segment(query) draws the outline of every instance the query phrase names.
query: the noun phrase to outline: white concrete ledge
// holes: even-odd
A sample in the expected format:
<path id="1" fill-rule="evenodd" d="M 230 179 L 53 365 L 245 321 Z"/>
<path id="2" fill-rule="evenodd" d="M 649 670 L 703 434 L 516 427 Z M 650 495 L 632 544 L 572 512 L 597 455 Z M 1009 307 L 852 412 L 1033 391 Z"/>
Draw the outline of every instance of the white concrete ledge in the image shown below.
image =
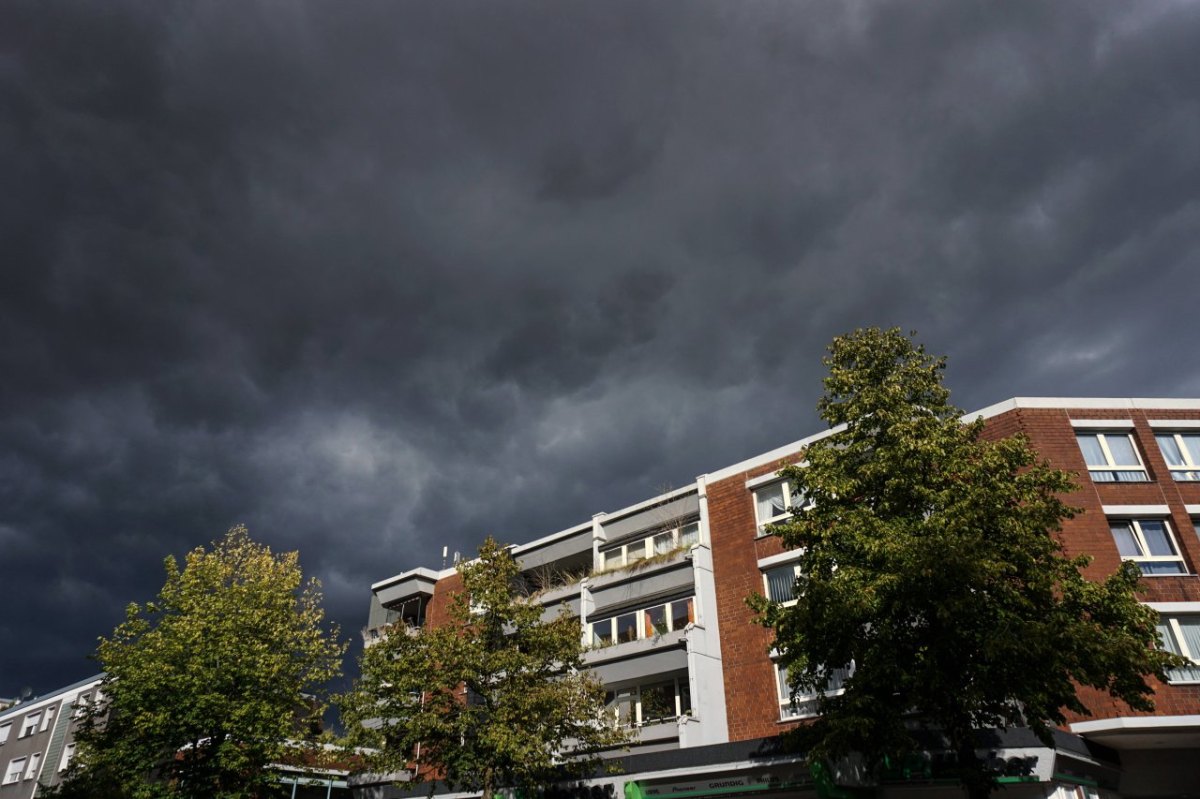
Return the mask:
<path id="1" fill-rule="evenodd" d="M 1132 732 L 1171 729 L 1200 728 L 1200 715 L 1179 715 L 1171 716 L 1121 717 L 1073 723 L 1069 726 L 1072 732 L 1079 734 L 1110 732 Z"/>

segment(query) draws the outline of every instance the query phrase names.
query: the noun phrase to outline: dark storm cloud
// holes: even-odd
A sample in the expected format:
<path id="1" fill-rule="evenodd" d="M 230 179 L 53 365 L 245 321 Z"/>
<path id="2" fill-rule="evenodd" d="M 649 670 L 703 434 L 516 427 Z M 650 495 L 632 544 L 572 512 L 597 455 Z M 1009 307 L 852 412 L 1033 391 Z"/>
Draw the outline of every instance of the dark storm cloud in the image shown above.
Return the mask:
<path id="1" fill-rule="evenodd" d="M 1198 395 L 1200 387 L 1189 324 L 1200 270 L 1200 7 L 1181 3 L 846 2 L 800 4 L 298 3 L 8 3 L 0 11 L 0 572 L 0 696 L 28 684 L 42 691 L 84 675 L 94 639 L 161 584 L 160 558 L 208 541 L 239 520 L 276 548 L 300 548 L 306 569 L 324 579 L 331 612 L 350 633 L 363 623 L 369 583 L 413 565 L 439 565 L 442 545 L 469 553 L 485 534 L 526 541 L 814 431 L 822 349 L 831 336 L 865 323 L 917 328 L 932 351 L 949 353 L 956 400 L 971 409 L 1015 395 Z"/>

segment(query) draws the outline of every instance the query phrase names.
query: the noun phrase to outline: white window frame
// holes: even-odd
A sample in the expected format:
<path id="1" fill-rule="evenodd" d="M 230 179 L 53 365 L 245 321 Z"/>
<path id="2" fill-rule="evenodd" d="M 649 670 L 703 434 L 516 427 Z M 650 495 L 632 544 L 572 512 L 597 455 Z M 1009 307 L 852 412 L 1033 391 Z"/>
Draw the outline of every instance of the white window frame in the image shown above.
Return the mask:
<path id="1" fill-rule="evenodd" d="M 1119 430 L 1075 429 L 1077 444 L 1083 457 L 1091 479 L 1096 483 L 1114 483 L 1149 482 L 1149 476 L 1138 447 L 1136 439 L 1129 430 Z M 1128 442 L 1137 462 L 1132 464 L 1120 464 L 1116 462 L 1108 443 L 1108 437 L 1124 437 Z M 1105 459 L 1105 464 L 1088 464 L 1084 450 L 1078 439 L 1085 437 L 1095 437 Z M 1141 475 L 1139 479 L 1131 479 L 1121 480 L 1117 475 L 1121 472 L 1136 472 Z M 1097 479 L 1098 474 L 1110 475 L 1110 480 Z"/>
<path id="2" fill-rule="evenodd" d="M 52 705 L 46 708 L 43 712 L 43 717 L 40 726 L 40 732 L 45 732 L 49 729 L 56 714 L 56 707 Z"/>
<path id="3" fill-rule="evenodd" d="M 1131 561 L 1137 564 L 1146 563 L 1178 563 L 1181 569 L 1177 572 L 1143 573 L 1143 577 L 1178 576 L 1189 574 L 1187 565 L 1169 519 L 1157 516 L 1140 518 L 1128 517 L 1109 517 L 1107 520 L 1111 530 L 1112 525 L 1127 524 L 1133 534 L 1137 545 L 1143 553 L 1149 553 L 1149 547 L 1141 528 L 1141 521 L 1154 521 L 1163 523 L 1168 541 L 1175 553 L 1173 556 L 1143 554 L 1139 556 L 1120 555 L 1122 561 Z M 1117 546 L 1115 535 L 1112 542 Z"/>
<path id="4" fill-rule="evenodd" d="M 91 697 L 90 693 L 81 693 L 74 702 L 75 708 L 73 718 L 78 719 L 82 718 L 87 713 L 87 708 L 90 703 Z"/>
<path id="5" fill-rule="evenodd" d="M 1195 674 L 1184 676 L 1173 676 L 1173 671 L 1168 673 L 1168 683 L 1173 684 L 1200 684 L 1200 652 L 1193 652 L 1184 635 L 1180 623 L 1180 617 L 1188 617 L 1200 622 L 1200 612 L 1184 613 L 1172 615 L 1160 615 L 1160 621 L 1167 630 L 1172 638 L 1171 642 L 1163 641 L 1167 646 L 1168 651 L 1173 651 L 1187 658 L 1194 664 L 1193 668 L 1184 667 L 1189 671 Z"/>
<path id="6" fill-rule="evenodd" d="M 788 670 L 773 659 L 772 663 L 779 702 L 780 714 L 780 721 L 792 721 L 800 719 L 813 718 L 819 715 L 816 710 L 818 697 L 822 694 L 826 697 L 838 696 L 845 693 L 845 688 L 841 687 L 817 693 L 798 695 L 794 700 L 790 695 L 790 690 L 786 680 L 782 677 Z M 854 674 L 853 662 L 843 680 Z"/>
<path id="7" fill-rule="evenodd" d="M 42 752 L 36 752 L 29 756 L 29 761 L 25 771 L 24 780 L 30 780 L 37 776 L 42 756 Z"/>
<path id="8" fill-rule="evenodd" d="M 773 480 L 763 485 L 754 487 L 752 495 L 758 535 L 767 535 L 765 528 L 769 525 L 783 523 L 792 518 L 792 507 L 804 508 L 810 504 L 806 501 L 797 506 L 796 499 L 804 500 L 803 496 L 799 496 L 790 480 Z M 761 515 L 759 493 L 782 487 L 782 497 L 784 504 L 784 510 L 774 516 L 764 519 Z"/>
<path id="9" fill-rule="evenodd" d="M 18 740 L 28 737 L 36 732 L 42 716 L 41 711 L 35 711 L 26 715 L 23 720 L 18 736 Z"/>
<path id="10" fill-rule="evenodd" d="M 608 690 L 615 697 L 629 693 L 634 693 L 632 716 L 627 728 L 640 728 L 651 724 L 666 723 L 694 713 L 694 702 L 690 702 L 689 707 L 685 710 L 682 705 L 683 692 L 680 686 L 688 683 L 688 676 L 677 676 L 648 682 L 641 684 Z M 660 685 L 672 681 L 674 689 L 675 715 L 671 717 L 653 719 L 648 721 L 643 719 L 642 689 Z M 605 713 L 609 714 L 610 724 L 615 727 L 621 727 L 620 707 L 605 708 Z"/>
<path id="11" fill-rule="evenodd" d="M 614 547 L 601 550 L 599 554 L 601 559 L 600 570 L 607 571 L 622 568 L 652 557 L 686 546 L 690 547 L 700 541 L 700 524 L 698 519 L 693 520 L 667 529 L 657 529 L 645 536 Z M 655 540 L 670 533 L 672 546 L 660 554 L 656 550 Z M 694 540 L 689 544 L 684 543 L 685 531 L 694 531 Z M 611 558 L 612 553 L 618 553 L 616 558 Z M 631 553 L 640 553 L 632 557 Z"/>
<path id="12" fill-rule="evenodd" d="M 1184 436 L 1195 436 L 1200 435 L 1200 430 L 1154 430 L 1155 438 L 1162 456 L 1167 465 L 1173 479 L 1178 482 L 1189 482 L 1200 481 L 1200 463 L 1196 463 L 1183 440 Z M 1166 453 L 1162 449 L 1162 444 L 1159 438 L 1172 437 L 1176 446 L 1184 462 L 1182 465 L 1173 465 L 1167 459 Z"/>
<path id="13" fill-rule="evenodd" d="M 662 607 L 667 608 L 665 615 L 668 633 L 687 628 L 675 626 L 673 614 L 668 607 L 681 602 L 690 603 L 691 609 L 687 616 L 695 620 L 696 611 L 695 596 L 693 595 L 653 605 L 620 612 L 600 621 L 587 623 L 587 638 L 588 646 L 596 648 L 613 646 L 653 637 L 666 633 L 659 633 L 646 623 L 646 612 Z M 636 635 L 632 641 L 617 641 L 617 619 L 634 614 Z M 603 627 L 607 627 L 608 644 L 596 643 L 596 632 Z"/>
<path id="14" fill-rule="evenodd" d="M 75 741 L 65 744 L 58 768 L 58 772 L 63 772 L 67 770 L 74 755 L 76 746 Z"/>
<path id="15" fill-rule="evenodd" d="M 20 781 L 22 772 L 23 772 L 27 763 L 27 757 L 22 756 L 10 760 L 2 782 L 0 782 L 0 785 L 7 785 L 16 783 Z"/>
<path id="16" fill-rule="evenodd" d="M 790 566 L 793 572 L 793 592 L 794 590 L 794 581 L 800 577 L 800 566 L 798 561 L 794 560 L 793 561 L 761 566 L 761 570 L 763 586 L 763 595 L 769 600 L 774 602 L 782 607 L 789 607 L 795 605 L 798 600 L 794 597 L 790 600 L 779 602 L 771 598 L 767 573 Z"/>
<path id="17" fill-rule="evenodd" d="M 12 728 L 12 722 L 8 722 L 0 725 L 0 745 L 4 745 L 8 741 Z"/>

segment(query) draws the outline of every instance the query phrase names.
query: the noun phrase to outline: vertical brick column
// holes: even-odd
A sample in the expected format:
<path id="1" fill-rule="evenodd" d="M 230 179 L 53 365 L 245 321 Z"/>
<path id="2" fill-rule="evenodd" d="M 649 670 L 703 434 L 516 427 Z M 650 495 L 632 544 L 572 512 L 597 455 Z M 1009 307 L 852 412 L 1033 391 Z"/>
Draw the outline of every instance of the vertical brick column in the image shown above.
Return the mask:
<path id="1" fill-rule="evenodd" d="M 752 593 L 763 593 L 763 580 L 757 564 L 758 560 L 784 551 L 776 537 L 758 537 L 752 491 L 745 486 L 746 481 L 781 469 L 781 463 L 741 473 L 708 484 L 708 507 L 718 614 L 730 740 L 735 741 L 774 735 L 795 723 L 781 723 L 778 695 L 773 667 L 768 655 L 773 638 L 771 632 L 755 623 L 745 600 Z"/>

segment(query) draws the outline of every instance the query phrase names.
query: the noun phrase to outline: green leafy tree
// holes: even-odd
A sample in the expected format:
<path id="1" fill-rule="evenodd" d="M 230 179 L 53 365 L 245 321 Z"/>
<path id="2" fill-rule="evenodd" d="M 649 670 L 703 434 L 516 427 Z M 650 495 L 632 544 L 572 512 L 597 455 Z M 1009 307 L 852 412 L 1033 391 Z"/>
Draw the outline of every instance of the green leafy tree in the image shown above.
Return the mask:
<path id="1" fill-rule="evenodd" d="M 322 686 L 339 674 L 344 645 L 338 642 L 336 628 L 325 627 L 318 581 L 303 579 L 296 552 L 278 555 L 251 540 L 245 528 L 238 525 L 207 550 L 200 547 L 187 554 L 182 571 L 173 557 L 165 560 L 167 579 L 156 601 L 128 607 L 126 620 L 100 643 L 95 657 L 107 673 L 101 688 L 105 702 L 93 710 L 80 733 L 76 762 L 59 796 L 127 796 L 135 799 L 192 798 L 248 799 L 279 794 L 278 779 L 265 767 L 297 757 L 296 739 L 318 722 L 326 704 L 316 697 Z"/>
<path id="2" fill-rule="evenodd" d="M 996 781 L 975 755 L 977 730 L 1026 725 L 1046 742 L 1067 711 L 1088 714 L 1075 689 L 1080 685 L 1099 689 L 1141 711 L 1153 708 L 1147 675 L 1163 676 L 1177 658 L 1157 648 L 1156 613 L 1136 600 L 1140 571 L 1130 562 L 1100 583 L 1082 577 L 1088 557 L 1066 558 L 1055 532 L 1075 512 L 1060 497 L 1076 489 L 1070 475 L 1041 462 L 1023 436 L 993 441 L 982 439 L 983 421 L 963 422 L 941 381 L 946 359 L 931 357 L 898 330 L 865 329 L 833 340 L 825 362 L 829 369 L 818 410 L 834 431 L 805 450 L 805 463 L 780 471 L 804 499 L 789 522 L 773 528 L 786 547 L 801 549 L 795 605 L 783 608 L 758 595 L 748 601 L 775 634 L 775 645 L 795 695 L 818 693 L 819 718 L 799 731 L 800 742 L 818 759 L 832 760 L 858 751 L 873 766 L 919 749 L 913 734 L 922 729 L 940 731 L 954 752 L 961 781 L 972 797 L 987 796 Z M 854 668 L 840 695 L 825 696 L 837 669 Z"/>
<path id="3" fill-rule="evenodd" d="M 409 770 L 413 782 L 440 780 L 453 789 L 479 790 L 488 799 L 501 787 L 535 788 L 595 769 L 597 752 L 624 742 L 626 734 L 601 721 L 605 706 L 603 686 L 583 669 L 580 621 L 564 612 L 543 622 L 543 608 L 516 591 L 520 567 L 508 550 L 489 538 L 480 549 L 478 560 L 458 565 L 464 588 L 450 598 L 447 623 L 413 632 L 397 628 L 364 652 L 356 690 L 342 698 L 342 711 L 352 742 L 374 750 L 367 763 L 377 773 L 390 774 Z"/>

